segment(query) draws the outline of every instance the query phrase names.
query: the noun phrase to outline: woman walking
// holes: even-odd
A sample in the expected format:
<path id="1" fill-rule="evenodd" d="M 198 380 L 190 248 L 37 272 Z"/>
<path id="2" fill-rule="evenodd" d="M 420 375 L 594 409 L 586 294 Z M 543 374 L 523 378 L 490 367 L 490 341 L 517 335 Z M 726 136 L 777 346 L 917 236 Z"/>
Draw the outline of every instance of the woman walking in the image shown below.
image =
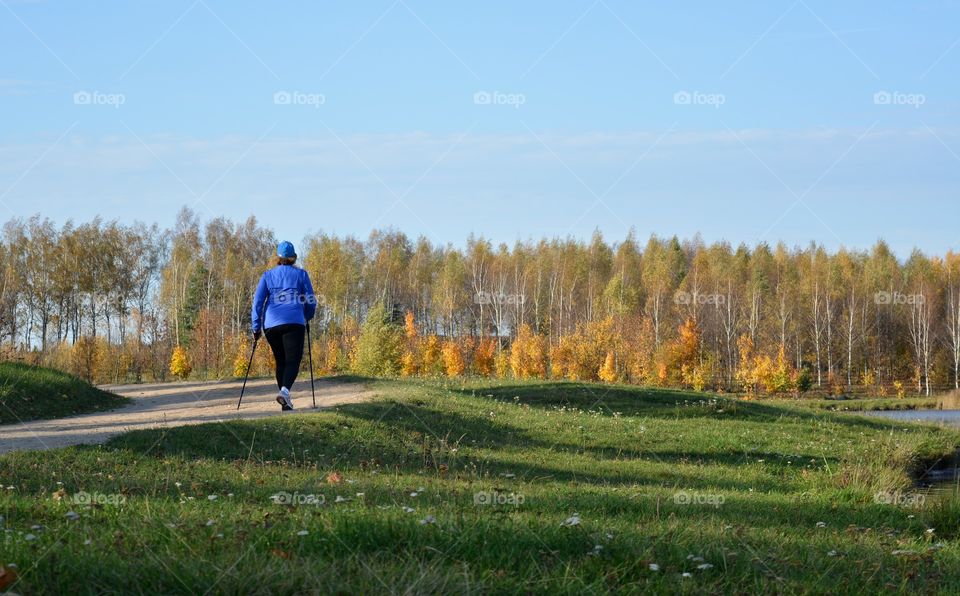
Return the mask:
<path id="1" fill-rule="evenodd" d="M 284 410 L 294 410 L 290 392 L 299 370 L 303 353 L 306 325 L 314 317 L 316 309 L 316 298 L 307 271 L 293 266 L 297 259 L 293 244 L 287 241 L 279 242 L 274 266 L 262 275 L 255 293 L 252 312 L 252 327 L 255 339 L 259 339 L 263 331 L 275 357 L 278 392 L 276 400 Z"/>

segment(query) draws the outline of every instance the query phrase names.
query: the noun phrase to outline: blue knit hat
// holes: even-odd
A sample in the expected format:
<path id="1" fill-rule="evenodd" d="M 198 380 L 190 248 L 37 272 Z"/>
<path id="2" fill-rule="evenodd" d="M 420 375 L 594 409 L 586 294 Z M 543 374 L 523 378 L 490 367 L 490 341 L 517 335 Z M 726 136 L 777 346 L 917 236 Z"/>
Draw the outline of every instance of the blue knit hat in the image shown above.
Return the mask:
<path id="1" fill-rule="evenodd" d="M 297 256 L 295 250 L 294 246 L 291 242 L 287 241 L 283 241 L 278 244 L 277 251 L 277 255 L 282 258 L 292 258 Z"/>

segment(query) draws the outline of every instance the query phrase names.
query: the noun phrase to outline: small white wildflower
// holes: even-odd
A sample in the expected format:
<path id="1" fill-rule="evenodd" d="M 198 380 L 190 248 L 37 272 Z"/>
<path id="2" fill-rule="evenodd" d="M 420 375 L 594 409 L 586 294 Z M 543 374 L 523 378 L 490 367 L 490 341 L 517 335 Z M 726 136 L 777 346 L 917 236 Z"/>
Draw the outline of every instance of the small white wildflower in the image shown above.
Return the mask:
<path id="1" fill-rule="evenodd" d="M 648 566 L 650 570 L 655 572 L 660 571 L 660 567 L 658 564 L 654 563 L 650 563 L 649 566 Z"/>
<path id="2" fill-rule="evenodd" d="M 309 534 L 310 533 L 306 530 L 300 530 L 302 531 L 298 531 L 297 534 L 299 536 L 305 536 Z"/>
<path id="3" fill-rule="evenodd" d="M 416 511 L 416 510 L 417 509 L 406 506 L 405 507 L 404 505 L 403 510 L 405 513 L 412 513 Z"/>
<path id="4" fill-rule="evenodd" d="M 816 528 L 821 529 L 826 527 L 826 523 L 821 521 L 816 523 Z"/>
<path id="5" fill-rule="evenodd" d="M 436 521 L 435 517 L 433 515 L 429 515 L 424 518 L 425 519 L 420 520 L 420 525 L 434 524 Z"/>
<path id="6" fill-rule="evenodd" d="M 704 563 L 697 566 L 698 571 L 699 570 L 708 570 L 713 568 L 713 565 L 709 563 Z"/>
<path id="7" fill-rule="evenodd" d="M 208 495 L 207 499 L 210 501 L 215 501 L 218 499 L 218 495 L 214 494 L 210 494 L 212 495 Z"/>

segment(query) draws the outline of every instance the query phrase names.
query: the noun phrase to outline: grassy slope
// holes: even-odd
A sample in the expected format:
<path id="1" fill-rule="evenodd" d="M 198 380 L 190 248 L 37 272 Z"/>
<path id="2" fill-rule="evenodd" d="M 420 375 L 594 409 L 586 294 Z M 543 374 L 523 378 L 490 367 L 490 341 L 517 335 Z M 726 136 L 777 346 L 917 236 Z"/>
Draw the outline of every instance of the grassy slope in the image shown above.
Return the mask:
<path id="1" fill-rule="evenodd" d="M 956 509 L 909 510 L 874 502 L 875 491 L 908 486 L 907 471 L 922 460 L 957 449 L 960 437 L 953 431 L 755 403 L 708 399 L 681 392 L 570 384 L 468 385 L 447 388 L 436 382 L 382 382 L 375 385 L 383 399 L 320 413 L 129 433 L 105 446 L 0 456 L 0 515 L 6 516 L 7 540 L 0 543 L 0 562 L 16 562 L 23 580 L 14 590 L 23 593 L 158 592 L 294 593 L 299 591 L 592 593 L 611 590 L 671 592 L 851 592 L 960 590 L 960 547 Z M 123 505 L 82 506 L 55 498 L 61 482 L 64 491 L 126 495 Z M 475 493 L 496 490 L 523 496 L 521 505 L 476 506 Z M 325 505 L 280 506 L 269 499 L 278 492 L 324 495 Z M 718 505 L 677 503 L 678 492 Z M 561 525 L 577 513 L 579 525 Z M 335 470 L 343 481 L 326 479 Z"/>
<path id="2" fill-rule="evenodd" d="M 69 374 L 56 370 L 13 362 L 0 362 L 0 424 L 37 419 L 47 419 L 114 408 L 126 403 L 126 399 L 101 390 Z"/>

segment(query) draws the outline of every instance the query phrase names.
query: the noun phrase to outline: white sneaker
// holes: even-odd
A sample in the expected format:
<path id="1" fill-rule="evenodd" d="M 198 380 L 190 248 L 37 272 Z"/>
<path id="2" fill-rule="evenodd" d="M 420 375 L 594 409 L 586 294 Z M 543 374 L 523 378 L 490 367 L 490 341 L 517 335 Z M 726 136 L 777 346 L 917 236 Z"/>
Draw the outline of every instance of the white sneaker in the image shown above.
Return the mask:
<path id="1" fill-rule="evenodd" d="M 285 386 L 277 394 L 276 401 L 281 404 L 283 410 L 294 410 L 293 406 L 289 391 Z"/>

